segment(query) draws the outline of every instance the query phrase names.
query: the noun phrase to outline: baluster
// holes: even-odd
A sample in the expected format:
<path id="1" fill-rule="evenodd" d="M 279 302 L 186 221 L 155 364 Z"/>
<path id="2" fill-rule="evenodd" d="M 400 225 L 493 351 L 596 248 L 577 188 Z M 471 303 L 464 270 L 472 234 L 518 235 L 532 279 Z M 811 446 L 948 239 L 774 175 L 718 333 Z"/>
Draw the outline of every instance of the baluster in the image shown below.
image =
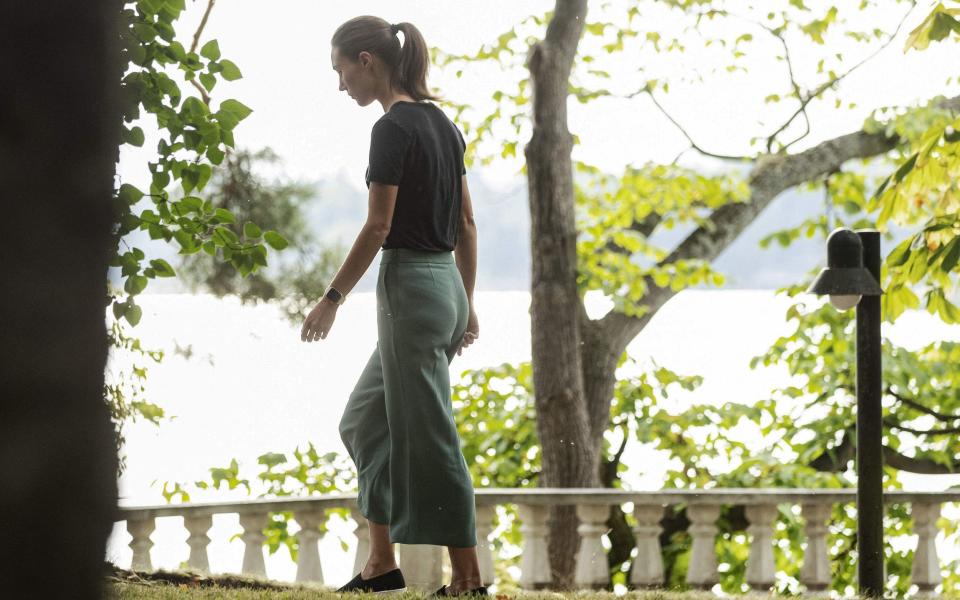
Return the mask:
<path id="1" fill-rule="evenodd" d="M 537 590 L 548 588 L 550 581 L 549 558 L 547 544 L 547 520 L 549 507 L 544 505 L 521 505 L 518 506 L 518 515 L 522 522 L 520 528 L 522 539 L 523 548 L 521 560 L 521 568 L 520 587 L 524 589 Z"/>
<path id="2" fill-rule="evenodd" d="M 403 573 L 406 584 L 408 590 L 415 590 L 426 591 L 431 593 L 442 585 L 443 573 L 443 546 L 424 544 L 409 544 L 397 543 L 399 554 L 399 566 Z"/>
<path id="3" fill-rule="evenodd" d="M 495 515 L 495 505 L 478 505 L 476 508 L 476 531 L 478 547 L 477 548 L 481 578 L 483 585 L 493 585 L 495 577 L 494 564 L 492 547 L 489 541 L 489 537 L 493 530 L 493 522 Z"/>
<path id="4" fill-rule="evenodd" d="M 189 534 L 186 541 L 190 549 L 188 560 L 188 567 L 204 573 L 210 572 L 207 548 L 211 540 L 207 533 L 212 525 L 212 514 L 204 515 L 183 515 L 184 525 Z"/>
<path id="5" fill-rule="evenodd" d="M 938 556 L 935 541 L 937 530 L 936 520 L 940 515 L 941 508 L 939 503 L 913 502 L 911 508 L 915 532 L 918 536 L 911 574 L 911 583 L 916 584 L 921 592 L 930 592 L 942 582 Z"/>
<path id="6" fill-rule="evenodd" d="M 688 530 L 692 538 L 692 547 L 686 581 L 691 587 L 707 590 L 718 582 L 717 564 L 715 549 L 715 540 L 717 533 L 716 521 L 720 513 L 719 505 L 688 504 L 686 511 L 687 516 L 691 523 Z"/>
<path id="7" fill-rule="evenodd" d="M 635 504 L 633 514 L 638 524 L 633 528 L 637 549 L 637 554 L 631 564 L 630 581 L 634 588 L 658 588 L 664 586 L 664 573 L 661 549 L 659 539 L 661 528 L 660 522 L 663 516 L 663 507 L 659 505 L 639 505 Z"/>
<path id="8" fill-rule="evenodd" d="M 131 565 L 131 570 L 148 571 L 153 571 L 150 555 L 150 550 L 153 544 L 149 537 L 155 529 L 155 520 L 152 516 L 144 518 L 126 519 L 127 532 L 133 537 L 128 546 L 133 550 Z"/>
<path id="9" fill-rule="evenodd" d="M 318 544 L 323 535 L 319 528 L 325 517 L 325 510 L 311 508 L 294 511 L 294 517 L 300 528 L 297 534 L 298 550 L 297 568 L 295 581 L 310 581 L 323 584 L 323 574 Z"/>
<path id="10" fill-rule="evenodd" d="M 602 543 L 602 537 L 608 530 L 607 522 L 610 512 L 610 507 L 606 505 L 576 505 L 576 512 L 580 522 L 576 530 L 580 536 L 580 547 L 576 563 L 575 582 L 580 589 L 606 589 L 609 585 L 610 578 L 606 551 Z"/>
<path id="11" fill-rule="evenodd" d="M 750 537 L 749 555 L 746 567 L 746 580 L 753 590 L 769 590 L 773 586 L 775 579 L 775 565 L 773 549 L 773 522 L 777 513 L 777 506 L 768 504 L 746 505 L 745 513 L 748 521 L 747 533 Z"/>
<path id="12" fill-rule="evenodd" d="M 244 531 L 241 537 L 245 545 L 242 566 L 242 574 L 266 577 L 266 572 L 263 551 L 263 544 L 266 538 L 263 532 L 268 522 L 268 513 L 240 513 L 239 520 Z"/>
<path id="13" fill-rule="evenodd" d="M 800 580 L 809 591 L 822 591 L 829 587 L 831 580 L 830 562 L 827 545 L 827 523 L 831 516 L 832 505 L 828 503 L 802 503 L 801 508 L 801 513 L 805 521 L 805 531 L 807 539 L 807 544 L 800 574 Z"/>
<path id="14" fill-rule="evenodd" d="M 357 526 L 354 533 L 357 538 L 357 544 L 352 575 L 361 572 L 369 555 L 370 545 L 369 526 L 367 520 L 362 514 L 357 507 L 350 507 L 350 513 Z"/>

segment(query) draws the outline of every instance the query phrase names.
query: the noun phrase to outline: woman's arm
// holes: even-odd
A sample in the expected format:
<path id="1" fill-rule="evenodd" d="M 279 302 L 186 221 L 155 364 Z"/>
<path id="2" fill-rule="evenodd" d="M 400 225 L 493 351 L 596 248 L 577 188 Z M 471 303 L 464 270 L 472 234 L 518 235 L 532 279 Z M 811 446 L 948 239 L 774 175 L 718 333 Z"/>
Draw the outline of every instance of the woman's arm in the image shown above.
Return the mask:
<path id="1" fill-rule="evenodd" d="M 346 258 L 335 276 L 329 284 L 344 295 L 349 293 L 369 267 L 380 250 L 390 230 L 398 189 L 398 185 L 389 185 L 371 181 L 369 190 L 367 219 L 356 238 Z"/>
<path id="2" fill-rule="evenodd" d="M 378 253 L 390 230 L 398 186 L 371 182 L 368 203 L 368 217 L 352 246 L 347 256 L 330 285 L 344 295 L 351 291 Z M 339 305 L 324 296 L 317 303 L 305 319 L 301 329 L 301 340 L 310 342 L 326 338 L 333 324 Z"/>
<path id="3" fill-rule="evenodd" d="M 455 259 L 463 281 L 471 308 L 473 304 L 473 294 L 476 276 L 477 258 L 477 232 L 466 175 L 461 175 L 462 187 L 461 212 L 459 235 L 455 249 Z"/>

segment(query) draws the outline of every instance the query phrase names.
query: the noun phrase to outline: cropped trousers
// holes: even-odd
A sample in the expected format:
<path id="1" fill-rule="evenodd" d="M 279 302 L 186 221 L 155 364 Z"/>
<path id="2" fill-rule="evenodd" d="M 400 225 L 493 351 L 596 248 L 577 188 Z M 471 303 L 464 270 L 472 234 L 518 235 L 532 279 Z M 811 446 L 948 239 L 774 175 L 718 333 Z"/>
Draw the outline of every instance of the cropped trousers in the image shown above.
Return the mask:
<path id="1" fill-rule="evenodd" d="M 395 248 L 382 249 L 376 289 L 378 339 L 375 347 L 351 393 L 339 424 L 339 434 L 358 471 L 358 502 L 360 513 L 373 523 L 388 524 L 391 542 L 462 547 L 476 546 L 474 487 L 462 450 L 453 413 L 449 366 L 467 326 L 470 303 L 452 252 Z"/>

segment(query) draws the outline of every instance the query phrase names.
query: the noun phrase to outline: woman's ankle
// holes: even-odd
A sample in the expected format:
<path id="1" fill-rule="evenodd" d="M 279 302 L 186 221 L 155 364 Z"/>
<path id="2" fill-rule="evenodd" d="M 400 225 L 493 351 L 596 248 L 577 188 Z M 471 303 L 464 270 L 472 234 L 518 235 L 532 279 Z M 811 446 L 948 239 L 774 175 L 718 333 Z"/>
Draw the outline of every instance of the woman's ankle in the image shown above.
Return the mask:
<path id="1" fill-rule="evenodd" d="M 450 588 L 473 589 L 482 586 L 482 580 L 480 574 L 475 574 L 477 575 L 462 577 L 455 577 L 451 579 Z"/>
<path id="2" fill-rule="evenodd" d="M 398 568 L 396 561 L 385 558 L 381 559 L 375 559 L 369 558 L 362 572 L 368 574 L 363 576 L 368 579 L 371 576 L 376 576 L 391 571 Z"/>

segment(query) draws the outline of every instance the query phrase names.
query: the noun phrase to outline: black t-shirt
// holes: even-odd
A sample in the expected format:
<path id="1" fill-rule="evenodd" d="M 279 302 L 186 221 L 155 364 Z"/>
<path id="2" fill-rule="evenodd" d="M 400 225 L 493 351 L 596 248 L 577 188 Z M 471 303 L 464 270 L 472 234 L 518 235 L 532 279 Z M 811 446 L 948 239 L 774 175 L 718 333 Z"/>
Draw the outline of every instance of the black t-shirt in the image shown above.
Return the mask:
<path id="1" fill-rule="evenodd" d="M 387 112 L 372 126 L 366 185 L 375 182 L 399 186 L 390 231 L 382 248 L 407 248 L 438 251 L 451 251 L 455 249 L 459 231 L 462 187 L 461 176 L 466 173 L 463 158 L 466 144 L 458 128 L 437 105 L 429 102 L 395 101 Z"/>

